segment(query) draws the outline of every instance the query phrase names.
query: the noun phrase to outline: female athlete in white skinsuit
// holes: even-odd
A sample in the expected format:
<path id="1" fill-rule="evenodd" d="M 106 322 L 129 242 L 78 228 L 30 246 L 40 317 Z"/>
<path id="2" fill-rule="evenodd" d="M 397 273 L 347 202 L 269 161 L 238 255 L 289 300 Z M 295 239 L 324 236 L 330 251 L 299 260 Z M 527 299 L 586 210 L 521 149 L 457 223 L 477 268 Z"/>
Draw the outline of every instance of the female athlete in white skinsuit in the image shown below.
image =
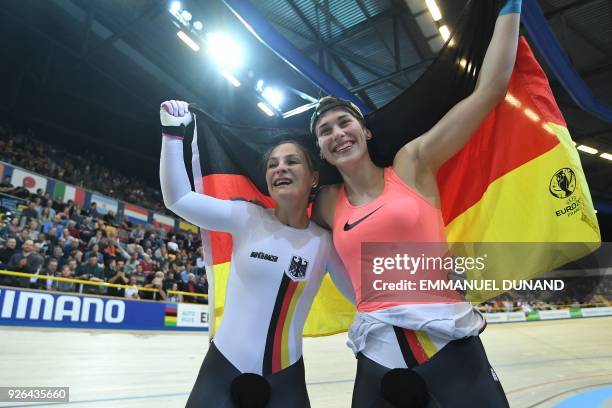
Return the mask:
<path id="1" fill-rule="evenodd" d="M 222 200 L 192 192 L 184 164 L 182 140 L 185 128 L 192 120 L 186 102 L 169 101 L 162 103 L 160 111 L 163 137 L 160 167 L 160 178 L 164 203 L 171 210 L 188 221 L 208 230 L 230 232 L 233 238 L 233 250 L 223 319 L 203 363 L 187 404 L 188 407 L 309 407 L 302 356 L 302 330 L 311 305 L 326 272 L 330 272 L 337 286 L 350 300 L 354 301 L 352 286 L 341 262 L 335 252 L 328 232 L 309 220 L 307 213 L 309 195 L 318 182 L 318 175 L 306 151 L 297 142 L 283 142 L 274 147 L 265 161 L 267 188 L 277 205 L 275 209 L 265 209 L 249 202 Z"/>

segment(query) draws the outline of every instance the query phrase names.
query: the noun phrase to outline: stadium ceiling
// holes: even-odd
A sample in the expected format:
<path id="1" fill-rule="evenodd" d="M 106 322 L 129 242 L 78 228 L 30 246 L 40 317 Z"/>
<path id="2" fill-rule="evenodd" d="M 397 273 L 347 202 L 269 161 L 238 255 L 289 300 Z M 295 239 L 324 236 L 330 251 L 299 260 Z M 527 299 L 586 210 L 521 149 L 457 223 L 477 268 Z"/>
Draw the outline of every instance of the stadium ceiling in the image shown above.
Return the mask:
<path id="1" fill-rule="evenodd" d="M 180 2 L 208 32 L 222 31 L 231 35 L 245 50 L 244 65 L 240 71 L 241 87 L 231 86 L 205 52 L 195 53 L 177 38 L 177 28 L 169 12 L 170 1 L 144 0 L 27 0 L 0 2 L 0 34 L 2 39 L 0 75 L 6 92 L 0 106 L 4 116 L 39 124 L 55 130 L 56 142 L 74 146 L 87 146 L 99 151 L 119 167 L 155 180 L 159 144 L 157 110 L 161 101 L 172 98 L 196 102 L 218 119 L 253 126 L 306 126 L 309 112 L 287 118 L 266 116 L 256 107 L 260 99 L 254 89 L 260 79 L 284 90 L 284 111 L 308 102 L 304 95 L 317 98 L 323 95 L 319 89 L 289 66 L 253 36 L 221 0 L 187 0 Z M 329 75 L 374 109 L 387 103 L 417 79 L 432 60 L 443 41 L 438 27 L 445 23 L 451 29 L 464 4 L 465 0 L 437 0 L 443 19 L 435 24 L 423 0 L 250 0 L 252 4 L 278 32 Z M 601 102 L 612 105 L 612 7 L 609 0 L 537 0 L 548 22 L 578 73 Z M 553 90 L 575 141 L 612 154 L 612 125 L 579 109 L 555 78 L 549 73 Z M 594 199 L 612 203 L 612 162 L 593 156 L 581 154 Z"/>

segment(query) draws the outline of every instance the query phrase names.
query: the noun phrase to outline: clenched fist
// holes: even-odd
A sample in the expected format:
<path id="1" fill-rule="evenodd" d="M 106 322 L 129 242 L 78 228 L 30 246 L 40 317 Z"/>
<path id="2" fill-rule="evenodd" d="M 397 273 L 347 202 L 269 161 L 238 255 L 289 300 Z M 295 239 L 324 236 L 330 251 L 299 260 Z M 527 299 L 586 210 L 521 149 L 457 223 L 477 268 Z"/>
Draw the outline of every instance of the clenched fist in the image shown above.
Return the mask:
<path id="1" fill-rule="evenodd" d="M 182 101 L 170 100 L 162 103 L 160 107 L 160 119 L 162 127 L 162 134 L 184 138 L 186 127 L 190 125 L 193 119 L 190 111 L 189 110 L 189 103 Z"/>

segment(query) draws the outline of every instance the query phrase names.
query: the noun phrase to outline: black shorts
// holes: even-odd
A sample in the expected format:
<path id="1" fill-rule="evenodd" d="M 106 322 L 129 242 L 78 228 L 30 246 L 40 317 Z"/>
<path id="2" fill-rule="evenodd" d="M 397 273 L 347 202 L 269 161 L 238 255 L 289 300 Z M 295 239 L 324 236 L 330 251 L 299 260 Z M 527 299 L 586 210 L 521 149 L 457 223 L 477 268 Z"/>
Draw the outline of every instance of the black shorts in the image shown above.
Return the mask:
<path id="1" fill-rule="evenodd" d="M 509 405 L 499 379 L 489 363 L 486 354 L 479 337 L 469 337 L 464 339 L 456 340 L 449 343 L 428 360 L 417 366 L 408 365 L 422 377 L 426 384 L 429 397 L 427 408 L 474 408 L 478 407 L 497 408 L 507 408 Z M 352 404 L 352 408 L 375 408 L 394 407 L 381 396 L 381 381 L 383 377 L 390 369 L 377 363 L 360 353 L 357 357 L 358 361 Z"/>
<path id="2" fill-rule="evenodd" d="M 231 382 L 242 373 L 227 360 L 211 341 L 209 349 L 203 362 L 191 393 L 185 407 L 192 408 L 234 408 L 237 406 L 233 403 L 230 393 Z M 300 358 L 296 363 L 280 371 L 265 377 L 271 387 L 271 396 L 266 408 L 279 408 L 284 407 L 306 408 L 310 407 L 306 386 L 303 358 Z"/>

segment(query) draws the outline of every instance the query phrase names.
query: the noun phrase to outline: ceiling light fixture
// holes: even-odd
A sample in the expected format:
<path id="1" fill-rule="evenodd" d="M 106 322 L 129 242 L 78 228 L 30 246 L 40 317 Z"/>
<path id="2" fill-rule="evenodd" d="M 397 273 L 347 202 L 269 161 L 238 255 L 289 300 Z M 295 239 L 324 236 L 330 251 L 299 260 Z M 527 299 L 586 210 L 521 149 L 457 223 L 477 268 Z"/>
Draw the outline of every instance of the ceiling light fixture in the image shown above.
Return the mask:
<path id="1" fill-rule="evenodd" d="M 442 15 L 440 10 L 435 0 L 426 0 L 426 4 L 431 14 L 434 21 L 438 21 L 442 19 Z"/>
<path id="2" fill-rule="evenodd" d="M 234 77 L 231 73 L 226 70 L 222 70 L 221 73 L 234 87 L 238 87 L 242 84 L 238 81 L 238 79 Z"/>
<path id="3" fill-rule="evenodd" d="M 579 145 L 576 149 L 586 153 L 593 154 L 597 154 L 598 152 L 598 150 L 594 148 L 584 145 Z"/>
<path id="4" fill-rule="evenodd" d="M 439 31 L 442 37 L 445 42 L 449 39 L 450 35 L 450 31 L 448 27 L 445 25 L 443 25 L 439 27 Z"/>
<path id="5" fill-rule="evenodd" d="M 178 31 L 177 34 L 178 37 L 194 51 L 197 52 L 200 50 L 200 46 L 192 39 L 185 33 L 182 31 Z"/>
<path id="6" fill-rule="evenodd" d="M 259 102 L 257 105 L 261 110 L 269 116 L 271 117 L 274 116 L 274 112 L 268 105 L 263 102 Z"/>

